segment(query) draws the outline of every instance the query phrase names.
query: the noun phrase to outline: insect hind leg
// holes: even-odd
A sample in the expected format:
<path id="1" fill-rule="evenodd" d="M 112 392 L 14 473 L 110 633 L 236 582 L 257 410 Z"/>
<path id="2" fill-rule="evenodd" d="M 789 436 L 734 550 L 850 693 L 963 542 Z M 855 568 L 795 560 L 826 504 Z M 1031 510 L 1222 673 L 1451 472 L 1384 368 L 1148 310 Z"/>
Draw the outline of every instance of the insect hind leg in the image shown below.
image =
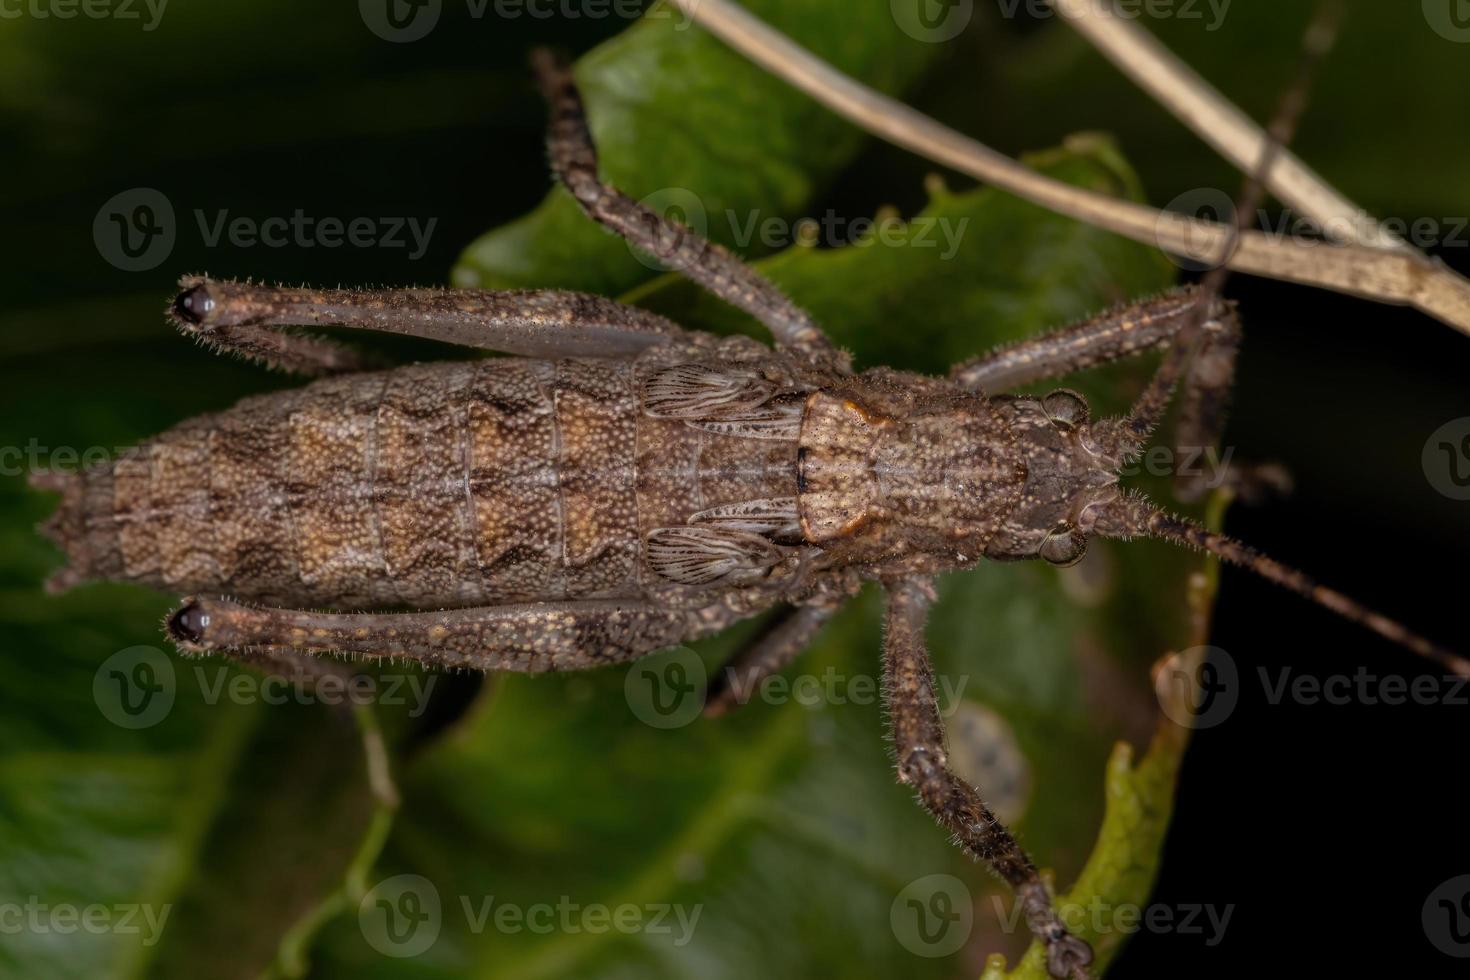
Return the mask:
<path id="1" fill-rule="evenodd" d="M 684 336 L 682 329 L 664 317 L 596 295 L 554 290 L 493 291 L 443 288 L 368 290 L 286 288 L 192 276 L 180 280 L 180 292 L 169 309 L 170 316 L 185 334 L 257 361 L 305 374 L 341 373 L 372 366 L 364 355 L 329 341 L 287 333 L 283 326 L 338 327 L 410 336 L 468 347 L 536 358 L 628 356 Z"/>

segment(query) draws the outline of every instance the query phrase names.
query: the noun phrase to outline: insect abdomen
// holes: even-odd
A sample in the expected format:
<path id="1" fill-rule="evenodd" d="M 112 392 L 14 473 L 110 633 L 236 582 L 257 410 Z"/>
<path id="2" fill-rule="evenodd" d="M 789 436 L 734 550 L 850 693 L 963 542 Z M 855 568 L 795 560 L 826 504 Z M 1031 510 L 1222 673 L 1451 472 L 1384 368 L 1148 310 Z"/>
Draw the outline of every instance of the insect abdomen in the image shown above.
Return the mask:
<path id="1" fill-rule="evenodd" d="M 464 363 L 440 363 L 327 379 L 294 390 L 249 398 L 229 410 L 182 423 L 108 465 L 78 475 L 52 474 L 44 481 L 66 495 L 49 528 L 67 551 L 72 565 L 52 581 L 62 587 L 84 579 L 128 579 L 176 592 L 221 592 L 282 604 L 342 607 L 429 607 L 643 594 L 651 576 L 642 559 L 645 534 L 713 506 L 793 492 L 795 443 L 721 436 L 642 413 L 636 363 L 622 360 L 543 361 L 500 358 Z"/>

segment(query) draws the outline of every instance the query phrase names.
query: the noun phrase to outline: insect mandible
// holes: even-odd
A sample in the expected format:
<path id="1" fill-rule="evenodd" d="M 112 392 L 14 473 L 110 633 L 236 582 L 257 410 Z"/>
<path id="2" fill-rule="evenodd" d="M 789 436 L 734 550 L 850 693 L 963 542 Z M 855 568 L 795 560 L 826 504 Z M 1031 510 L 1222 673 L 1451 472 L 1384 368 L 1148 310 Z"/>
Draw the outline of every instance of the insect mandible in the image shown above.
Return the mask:
<path id="1" fill-rule="evenodd" d="M 552 169 L 590 217 L 767 325 L 776 345 L 687 331 L 660 316 L 590 295 L 551 291 L 285 289 L 189 276 L 169 309 L 182 331 L 220 348 L 324 379 L 186 421 L 117 460 L 85 471 L 36 473 L 34 482 L 63 496 L 46 529 L 69 557 L 52 590 L 91 580 L 125 580 L 190 594 L 166 619 L 166 632 L 182 651 L 282 655 L 339 652 L 490 671 L 557 672 L 611 665 L 712 633 L 773 608 L 789 610 L 733 661 L 709 697 L 711 713 L 730 707 L 734 691 L 782 668 L 866 582 L 878 581 L 887 593 L 883 680 L 900 778 L 968 853 L 989 863 L 1011 886 L 1056 978 L 1085 976 L 1092 950 L 1064 927 L 1035 865 L 973 787 L 950 771 L 923 633 L 935 575 L 992 560 L 1080 561 L 1091 538 L 1151 537 L 1201 549 L 1248 568 L 1462 673 L 1466 663 L 1396 623 L 1215 531 L 1167 512 L 1120 485 L 1120 471 L 1145 448 L 1177 386 L 1183 393 L 1177 444 L 1208 447 L 1217 441 L 1240 328 L 1233 307 L 1208 289 L 1169 292 L 995 352 L 938 379 L 881 367 L 857 374 L 809 316 L 738 258 L 603 183 L 579 95 L 566 65 L 543 53 L 536 64 L 551 110 Z M 1139 402 L 1123 417 L 1092 419 L 1083 397 L 1062 388 L 1040 397 L 1007 395 L 1015 387 L 1162 348 L 1166 358 Z M 334 326 L 407 334 L 515 356 L 368 371 L 350 349 L 277 329 L 288 326 Z"/>

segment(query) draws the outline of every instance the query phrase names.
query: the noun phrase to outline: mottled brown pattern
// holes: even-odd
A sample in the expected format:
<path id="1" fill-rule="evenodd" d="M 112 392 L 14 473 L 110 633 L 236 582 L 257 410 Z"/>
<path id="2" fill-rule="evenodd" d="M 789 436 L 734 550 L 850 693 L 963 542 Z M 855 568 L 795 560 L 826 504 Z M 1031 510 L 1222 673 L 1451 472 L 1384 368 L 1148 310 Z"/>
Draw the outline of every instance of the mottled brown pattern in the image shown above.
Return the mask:
<path id="1" fill-rule="evenodd" d="M 682 421 L 652 418 L 641 411 L 642 379 L 669 357 L 663 353 L 649 363 L 610 359 L 568 359 L 552 362 L 504 358 L 424 365 L 322 379 L 297 390 L 259 396 L 167 431 L 115 463 L 82 474 L 89 546 L 72 546 L 73 574 L 127 579 L 178 592 L 222 592 L 282 605 L 339 608 L 422 608 L 579 598 L 631 598 L 664 594 L 670 584 L 641 561 L 645 540 L 657 528 L 685 525 L 701 509 L 795 493 L 796 442 L 714 433 Z M 104 507 L 94 490 L 111 487 Z M 115 547 L 117 562 L 104 560 L 106 547 Z"/>

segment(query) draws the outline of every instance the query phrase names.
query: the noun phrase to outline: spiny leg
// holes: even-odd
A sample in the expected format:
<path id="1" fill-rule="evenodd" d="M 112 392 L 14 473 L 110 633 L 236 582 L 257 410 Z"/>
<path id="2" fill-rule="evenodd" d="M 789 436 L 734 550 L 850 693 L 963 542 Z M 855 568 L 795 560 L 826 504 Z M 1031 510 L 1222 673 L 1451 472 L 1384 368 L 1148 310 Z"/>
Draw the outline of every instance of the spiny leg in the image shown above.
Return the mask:
<path id="1" fill-rule="evenodd" d="M 704 713 L 707 717 L 720 717 L 735 707 L 746 703 L 765 679 L 781 670 L 810 645 L 823 626 L 839 611 L 841 605 L 816 605 L 789 610 L 768 626 L 747 646 L 733 656 L 711 682 L 706 694 Z"/>
<path id="2" fill-rule="evenodd" d="M 589 216 L 669 268 L 679 272 L 727 302 L 757 317 L 772 333 L 779 345 L 796 348 L 826 363 L 847 364 L 809 314 L 797 306 L 770 281 L 724 248 L 703 238 L 686 226 L 663 216 L 602 181 L 598 172 L 598 157 L 581 98 L 569 65 L 556 54 L 542 48 L 533 54 L 533 67 L 551 112 L 548 145 L 553 171 Z"/>
<path id="3" fill-rule="evenodd" d="M 356 370 L 362 366 L 361 356 L 328 341 L 292 335 L 277 328 L 288 326 L 342 327 L 405 335 L 487 350 L 533 357 L 626 356 L 680 337 L 684 331 L 661 316 L 594 295 L 563 291 L 496 291 L 440 289 L 362 290 L 287 288 L 185 276 L 169 313 L 186 334 L 266 363 L 309 374 Z"/>
<path id="4" fill-rule="evenodd" d="M 1087 943 L 1069 933 L 1051 905 L 1051 897 L 1033 862 L 972 787 L 949 770 L 944 732 L 923 636 L 933 589 L 926 580 L 911 579 L 889 584 L 884 651 L 884 693 L 890 716 L 899 780 L 914 787 L 920 800 L 941 825 L 952 831 L 965 852 L 988 863 L 1013 888 L 1031 931 L 1045 946 L 1049 973 L 1056 978 L 1085 978 L 1093 955 Z"/>
<path id="5" fill-rule="evenodd" d="M 678 643 L 700 631 L 699 612 L 637 602 L 598 600 L 521 604 L 403 613 L 333 613 L 258 607 L 221 599 L 190 597 L 166 620 L 168 633 L 184 652 L 270 650 L 273 656 L 284 650 L 312 653 L 340 653 L 373 657 L 401 657 L 439 666 L 531 673 L 585 669 L 620 662 Z"/>
<path id="6" fill-rule="evenodd" d="M 1188 324 L 1200 299 L 1197 289 L 1185 287 L 1112 309 L 1087 320 L 997 349 L 981 357 L 951 369 L 951 378 L 962 387 L 992 395 L 1000 394 L 1033 382 L 1051 379 L 1165 347 Z M 1207 330 L 1223 330 L 1223 321 L 1234 314 L 1231 308 L 1217 301 L 1206 323 Z"/>

